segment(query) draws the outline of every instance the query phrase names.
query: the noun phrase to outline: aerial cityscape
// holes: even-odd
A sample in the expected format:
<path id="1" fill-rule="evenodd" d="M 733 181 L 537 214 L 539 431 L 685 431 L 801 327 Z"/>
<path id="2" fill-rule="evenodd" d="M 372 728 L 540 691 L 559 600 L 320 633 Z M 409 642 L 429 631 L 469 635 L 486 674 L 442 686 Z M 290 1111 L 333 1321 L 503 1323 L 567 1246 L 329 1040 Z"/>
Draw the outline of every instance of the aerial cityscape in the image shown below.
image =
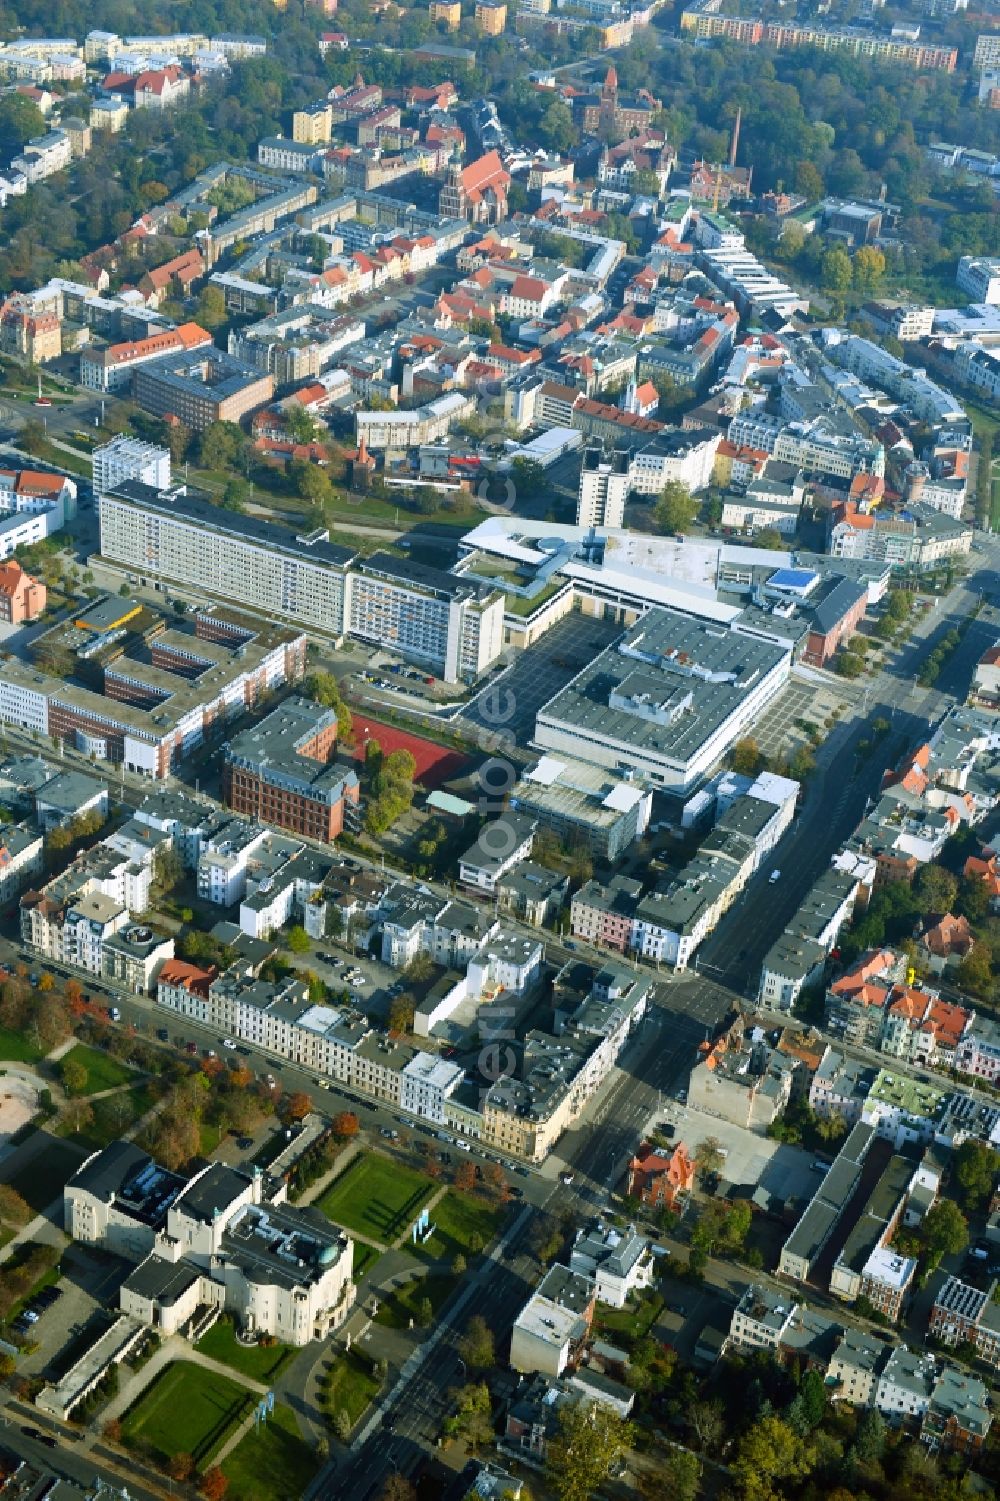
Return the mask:
<path id="1" fill-rule="evenodd" d="M 21 0 L 0 22 L 0 1501 L 974 1501 L 1000 1486 L 1000 868 L 1000 8 L 953 0 L 172 0 Z"/>

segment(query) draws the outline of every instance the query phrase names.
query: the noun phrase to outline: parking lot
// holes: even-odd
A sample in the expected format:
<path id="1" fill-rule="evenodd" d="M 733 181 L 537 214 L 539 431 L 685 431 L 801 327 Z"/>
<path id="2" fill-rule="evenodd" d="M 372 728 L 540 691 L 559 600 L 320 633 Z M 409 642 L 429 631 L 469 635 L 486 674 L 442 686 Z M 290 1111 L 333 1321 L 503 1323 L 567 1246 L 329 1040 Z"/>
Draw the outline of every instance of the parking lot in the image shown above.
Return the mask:
<path id="1" fill-rule="evenodd" d="M 778 1199 L 811 1197 L 820 1180 L 813 1168 L 813 1154 L 802 1149 L 773 1141 L 766 1137 L 675 1100 L 665 1105 L 663 1117 L 674 1126 L 677 1139 L 683 1139 L 696 1158 L 700 1144 L 709 1138 L 715 1138 L 726 1155 L 721 1172 L 723 1191 L 729 1186 L 761 1187 Z"/>
<path id="2" fill-rule="evenodd" d="M 513 732 L 519 743 L 525 743 L 532 735 L 538 710 L 601 651 L 621 634 L 622 627 L 611 622 L 596 620 L 574 612 L 556 624 L 538 644 L 518 654 L 509 667 L 473 700 L 462 716 L 466 722 L 491 730 Z M 502 705 L 505 718 L 500 724 L 495 717 L 496 705 Z M 502 697 L 493 697 L 497 689 L 502 690 Z"/>
<path id="3" fill-rule="evenodd" d="M 62 1352 L 74 1343 L 86 1327 L 99 1313 L 117 1308 L 118 1287 L 132 1269 L 128 1263 L 105 1252 L 78 1245 L 70 1245 L 64 1252 L 61 1260 L 62 1276 L 58 1283 L 59 1297 L 40 1313 L 38 1320 L 31 1326 L 29 1337 L 36 1349 L 18 1358 L 18 1373 L 22 1376 L 51 1375 L 66 1368 L 69 1363 Z"/>

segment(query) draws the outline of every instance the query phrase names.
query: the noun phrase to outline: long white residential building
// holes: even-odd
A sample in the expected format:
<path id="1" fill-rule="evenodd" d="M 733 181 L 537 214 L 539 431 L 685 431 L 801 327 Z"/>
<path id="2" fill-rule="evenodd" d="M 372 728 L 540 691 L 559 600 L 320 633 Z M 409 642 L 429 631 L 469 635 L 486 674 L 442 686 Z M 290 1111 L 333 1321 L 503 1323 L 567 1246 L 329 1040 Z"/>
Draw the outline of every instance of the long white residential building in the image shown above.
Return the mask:
<path id="1" fill-rule="evenodd" d="M 352 550 L 332 544 L 325 529 L 306 534 L 219 508 L 180 487 L 163 492 L 133 479 L 100 496 L 101 552 L 110 561 L 192 592 L 232 601 L 263 615 L 289 620 L 303 628 L 336 638 L 347 636 L 385 646 L 420 663 L 449 682 L 474 680 L 495 662 L 502 650 L 504 601 L 500 590 L 483 582 L 382 553 L 361 560 Z"/>

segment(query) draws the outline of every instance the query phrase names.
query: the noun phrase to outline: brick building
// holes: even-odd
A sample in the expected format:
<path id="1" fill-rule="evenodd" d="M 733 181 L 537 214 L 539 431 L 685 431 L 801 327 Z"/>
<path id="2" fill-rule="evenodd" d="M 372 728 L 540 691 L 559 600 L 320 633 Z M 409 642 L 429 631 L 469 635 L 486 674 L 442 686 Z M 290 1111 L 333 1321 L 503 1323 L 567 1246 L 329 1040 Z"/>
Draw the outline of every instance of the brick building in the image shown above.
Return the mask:
<path id="1" fill-rule="evenodd" d="M 289 699 L 257 725 L 230 740 L 224 750 L 223 795 L 230 808 L 262 822 L 328 842 L 343 832 L 346 807 L 359 805 L 359 784 L 355 772 L 344 764 L 331 761 L 337 738 L 337 714 L 299 696 Z"/>

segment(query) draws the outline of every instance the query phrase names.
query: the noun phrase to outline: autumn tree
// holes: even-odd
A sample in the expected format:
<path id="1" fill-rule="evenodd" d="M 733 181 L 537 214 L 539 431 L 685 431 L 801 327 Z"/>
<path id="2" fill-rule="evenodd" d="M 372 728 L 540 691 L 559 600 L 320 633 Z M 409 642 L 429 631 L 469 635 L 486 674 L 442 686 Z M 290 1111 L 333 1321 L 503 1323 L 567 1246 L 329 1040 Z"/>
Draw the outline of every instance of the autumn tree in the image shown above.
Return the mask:
<path id="1" fill-rule="evenodd" d="M 60 1080 L 68 1095 L 80 1095 L 86 1090 L 89 1076 L 86 1066 L 71 1057 L 66 1057 L 59 1065 Z"/>
<path id="2" fill-rule="evenodd" d="M 213 1466 L 204 1472 L 200 1480 L 199 1487 L 202 1496 L 208 1501 L 221 1501 L 226 1494 L 229 1486 L 229 1479 L 218 1466 Z"/>
<path id="3" fill-rule="evenodd" d="M 21 1194 L 11 1184 L 0 1184 L 0 1219 L 7 1224 L 22 1227 L 28 1223 L 32 1216 L 32 1210 Z"/>
<path id="4" fill-rule="evenodd" d="M 470 1192 L 474 1190 L 476 1183 L 475 1165 L 470 1161 L 463 1159 L 458 1165 L 455 1172 L 454 1181 L 455 1188 L 462 1192 Z"/>
<path id="5" fill-rule="evenodd" d="M 379 1493 L 378 1501 L 416 1501 L 416 1491 L 412 1482 L 405 1476 L 398 1472 L 393 1472 L 387 1476 Z"/>
<path id="6" fill-rule="evenodd" d="M 781 1418 L 769 1415 L 759 1418 L 741 1439 L 732 1470 L 747 1501 L 770 1501 L 779 1494 L 778 1483 L 800 1479 L 808 1473 L 811 1465 L 811 1452 L 805 1444 Z"/>
<path id="7" fill-rule="evenodd" d="M 695 1154 L 699 1174 L 702 1180 L 717 1176 L 721 1170 L 725 1159 L 718 1137 L 710 1136 L 700 1143 Z"/>
<path id="8" fill-rule="evenodd" d="M 412 996 L 404 992 L 394 997 L 391 1002 L 388 1015 L 388 1030 L 406 1033 L 412 1032 L 415 1012 L 415 1002 Z"/>
<path id="9" fill-rule="evenodd" d="M 743 775 L 755 776 L 760 769 L 763 757 L 757 741 L 750 737 L 746 737 L 735 742 L 730 753 L 730 763 L 732 770 Z"/>
<path id="10" fill-rule="evenodd" d="M 185 1482 L 189 1480 L 195 1471 L 195 1462 L 193 1456 L 186 1452 L 179 1452 L 172 1455 L 169 1460 L 167 1472 L 171 1479 L 180 1482 Z"/>
<path id="11" fill-rule="evenodd" d="M 359 1118 L 355 1113 L 348 1111 L 341 1111 L 334 1117 L 331 1127 L 333 1134 L 338 1140 L 347 1140 L 356 1136 L 360 1128 Z"/>
<path id="12" fill-rule="evenodd" d="M 282 1113 L 289 1121 L 299 1121 L 312 1111 L 313 1107 L 311 1097 L 302 1091 L 295 1091 L 290 1094 L 284 1102 Z"/>
<path id="13" fill-rule="evenodd" d="M 607 1408 L 580 1401 L 560 1408 L 557 1433 L 549 1440 L 546 1462 L 546 1474 L 559 1501 L 589 1501 L 633 1443 L 633 1426 Z"/>
<path id="14" fill-rule="evenodd" d="M 86 1099 L 80 1098 L 71 1098 L 67 1103 L 61 1117 L 71 1135 L 84 1132 L 94 1122 L 94 1112 L 92 1107 Z"/>
<path id="15" fill-rule="evenodd" d="M 474 1315 L 469 1321 L 459 1347 L 460 1354 L 469 1368 L 479 1371 L 491 1369 L 495 1363 L 495 1350 L 493 1333 L 486 1321 L 481 1315 Z"/>

